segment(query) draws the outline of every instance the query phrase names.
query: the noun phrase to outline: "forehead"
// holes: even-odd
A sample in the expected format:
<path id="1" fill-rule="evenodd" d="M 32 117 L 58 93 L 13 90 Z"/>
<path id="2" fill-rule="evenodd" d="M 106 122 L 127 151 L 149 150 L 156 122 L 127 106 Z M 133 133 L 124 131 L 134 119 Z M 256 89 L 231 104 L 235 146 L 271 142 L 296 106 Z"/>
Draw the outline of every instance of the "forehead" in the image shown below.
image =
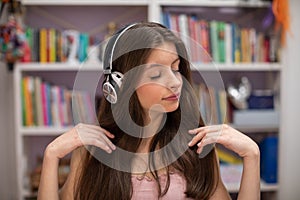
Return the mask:
<path id="1" fill-rule="evenodd" d="M 176 59 L 178 58 L 178 56 L 176 48 L 174 44 L 169 42 L 167 42 L 157 47 L 152 50 L 149 56 L 146 60 L 146 63 L 154 63 L 163 64 L 167 65 L 171 63 Z"/>

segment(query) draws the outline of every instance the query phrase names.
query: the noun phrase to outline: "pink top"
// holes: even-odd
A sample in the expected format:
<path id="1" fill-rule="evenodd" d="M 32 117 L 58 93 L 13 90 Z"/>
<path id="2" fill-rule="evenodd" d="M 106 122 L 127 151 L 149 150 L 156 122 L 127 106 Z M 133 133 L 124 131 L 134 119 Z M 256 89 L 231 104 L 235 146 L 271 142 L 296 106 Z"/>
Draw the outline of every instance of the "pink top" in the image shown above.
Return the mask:
<path id="1" fill-rule="evenodd" d="M 139 199 L 148 200 L 153 200 L 158 199 L 158 193 L 156 185 L 156 181 L 146 176 L 141 177 L 137 175 L 132 175 L 133 193 L 132 200 L 141 200 Z M 176 173 L 170 173 L 170 184 L 169 188 L 167 192 L 164 196 L 159 199 L 162 200 L 179 200 L 188 199 L 185 194 L 186 186 L 186 182 L 184 178 L 180 174 Z M 161 175 L 159 176 L 161 185 L 163 190 L 166 182 L 167 180 L 167 175 Z"/>

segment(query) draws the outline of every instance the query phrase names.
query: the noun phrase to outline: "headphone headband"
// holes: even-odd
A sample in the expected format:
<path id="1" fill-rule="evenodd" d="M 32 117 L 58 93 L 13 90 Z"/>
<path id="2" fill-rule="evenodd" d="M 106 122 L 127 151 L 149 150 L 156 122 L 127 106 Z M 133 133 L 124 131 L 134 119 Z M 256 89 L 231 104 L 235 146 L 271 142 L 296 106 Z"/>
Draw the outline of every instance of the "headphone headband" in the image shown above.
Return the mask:
<path id="1" fill-rule="evenodd" d="M 131 24 L 122 29 L 115 35 L 116 39 L 115 39 L 111 49 L 110 51 L 108 67 L 107 69 L 105 65 L 104 67 L 106 68 L 103 71 L 104 74 L 107 75 L 112 73 L 112 66 L 114 50 L 117 43 L 119 39 L 124 33 L 125 32 L 129 29 L 137 24 L 138 23 L 135 23 Z M 106 48 L 110 48 L 108 47 L 110 46 L 106 47 Z"/>

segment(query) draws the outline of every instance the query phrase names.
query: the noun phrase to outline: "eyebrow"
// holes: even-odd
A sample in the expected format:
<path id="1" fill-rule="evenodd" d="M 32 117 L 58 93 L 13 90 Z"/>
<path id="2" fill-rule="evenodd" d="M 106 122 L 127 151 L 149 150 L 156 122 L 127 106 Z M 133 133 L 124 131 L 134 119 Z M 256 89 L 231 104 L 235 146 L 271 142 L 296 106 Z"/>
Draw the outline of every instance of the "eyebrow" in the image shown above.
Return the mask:
<path id="1" fill-rule="evenodd" d="M 171 65 L 175 63 L 180 60 L 178 56 L 171 64 Z"/>
<path id="2" fill-rule="evenodd" d="M 152 65 L 151 63 L 149 67 L 155 67 L 164 66 L 162 64 L 156 63 L 152 63 Z M 181 59 L 178 57 L 170 64 L 172 65 Z"/>

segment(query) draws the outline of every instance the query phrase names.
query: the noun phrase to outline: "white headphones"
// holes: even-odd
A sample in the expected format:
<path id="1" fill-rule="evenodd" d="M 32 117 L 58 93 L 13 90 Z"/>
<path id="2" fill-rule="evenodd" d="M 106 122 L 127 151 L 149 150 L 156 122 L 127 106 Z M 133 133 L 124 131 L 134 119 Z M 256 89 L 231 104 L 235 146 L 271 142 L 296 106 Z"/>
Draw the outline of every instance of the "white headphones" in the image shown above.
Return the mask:
<path id="1" fill-rule="evenodd" d="M 117 43 L 122 34 L 135 25 L 137 24 L 135 23 L 127 26 L 120 30 L 113 36 L 112 36 L 107 45 L 105 51 L 104 58 L 103 62 L 104 74 L 107 75 L 106 80 L 102 87 L 104 98 L 105 96 L 106 100 L 112 104 L 116 103 L 118 99 L 117 93 L 121 87 L 123 78 L 124 75 L 122 73 L 115 71 L 111 71 L 113 70 L 112 66 L 114 50 Z"/>

